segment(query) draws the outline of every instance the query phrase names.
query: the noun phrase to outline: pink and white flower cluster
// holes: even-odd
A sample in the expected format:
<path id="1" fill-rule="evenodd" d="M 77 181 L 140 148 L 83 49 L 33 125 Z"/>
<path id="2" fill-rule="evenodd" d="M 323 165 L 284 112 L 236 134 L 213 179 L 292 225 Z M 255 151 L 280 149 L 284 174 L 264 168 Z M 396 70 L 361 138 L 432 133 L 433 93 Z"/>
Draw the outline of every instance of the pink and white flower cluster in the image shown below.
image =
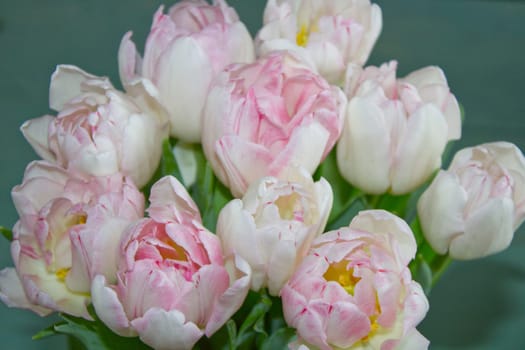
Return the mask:
<path id="1" fill-rule="evenodd" d="M 324 233 L 336 198 L 346 203 L 352 189 L 366 201 L 366 194 L 395 196 L 412 192 L 429 181 L 441 164 L 446 143 L 461 137 L 460 107 L 440 67 L 422 68 L 398 80 L 396 60 L 377 67 L 363 67 L 382 29 L 381 8 L 367 0 L 268 0 L 262 28 L 254 41 L 235 11 L 223 1 L 183 0 L 166 11 L 158 8 L 141 58 L 128 32 L 122 40 L 118 55 L 120 76 L 126 92 L 116 90 L 107 78 L 94 76 L 74 66 L 59 66 L 51 78 L 50 107 L 59 114 L 26 121 L 21 130 L 42 160 L 28 165 L 22 184 L 13 188 L 12 197 L 19 216 L 10 250 L 16 267 L 0 270 L 0 299 L 8 305 L 30 309 L 42 315 L 55 311 L 94 320 L 87 307 L 92 303 L 97 317 L 119 336 L 138 337 L 154 349 L 191 349 L 203 336 L 211 337 L 241 308 L 250 290 L 282 298 L 283 318 L 299 335 L 290 348 L 339 349 L 426 349 L 429 342 L 415 329 L 429 308 L 422 287 L 414 281 L 408 266 L 418 251 L 414 234 L 404 220 L 384 210 L 362 210 L 349 225 Z M 525 160 L 515 145 L 497 142 L 459 151 L 448 171 L 440 171 L 417 205 L 424 238 L 437 253 L 466 260 L 506 249 L 516 229 L 525 218 Z M 186 187 L 158 166 L 163 156 L 175 158 Z M 221 208 L 198 207 L 189 193 L 200 193 L 214 203 L 219 194 L 230 200 Z M 345 193 L 338 193 L 317 171 L 345 184 Z M 218 220 L 205 227 L 202 221 L 214 209 Z M 178 141 L 174 155 L 165 146 L 170 136 Z M 205 167 L 192 157 L 196 154 L 205 158 Z M 212 178 L 210 168 L 229 194 Z M 322 169 L 333 148 L 332 162 Z M 150 193 L 147 209 L 143 193 Z M 195 179 L 205 178 L 205 187 Z"/>

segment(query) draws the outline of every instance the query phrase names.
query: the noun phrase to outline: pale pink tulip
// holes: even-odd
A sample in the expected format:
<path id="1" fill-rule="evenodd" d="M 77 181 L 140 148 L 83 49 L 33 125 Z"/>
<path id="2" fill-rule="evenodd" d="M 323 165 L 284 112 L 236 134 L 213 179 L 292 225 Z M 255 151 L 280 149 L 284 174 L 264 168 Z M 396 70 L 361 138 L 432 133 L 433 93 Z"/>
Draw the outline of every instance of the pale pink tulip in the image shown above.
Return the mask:
<path id="1" fill-rule="evenodd" d="M 217 234 L 221 241 L 226 259 L 233 259 L 235 252 L 246 260 L 253 270 L 251 288 L 255 291 L 267 286 L 271 295 L 277 295 L 307 252 L 313 239 L 322 233 L 332 206 L 332 190 L 328 182 L 323 179 L 315 183 L 307 172 L 296 171 L 288 176 L 286 181 L 271 177 L 265 177 L 252 184 L 242 199 L 234 199 L 221 210 L 217 224 Z"/>
<path id="2" fill-rule="evenodd" d="M 131 88 L 128 96 L 114 89 L 108 79 L 91 75 L 73 66 L 58 66 L 51 79 L 50 94 L 50 107 L 60 113 L 56 118 L 48 115 L 25 122 L 21 128 L 26 138 L 40 156 L 65 168 L 96 176 L 108 176 L 119 172 L 132 178 L 138 186 L 143 186 L 148 182 L 155 171 L 160 160 L 163 139 L 167 137 L 169 131 L 165 112 L 155 99 L 151 84 L 146 81 L 137 81 Z"/>
<path id="3" fill-rule="evenodd" d="M 72 174 L 52 164 L 41 161 L 31 163 L 26 170 L 23 183 L 12 190 L 12 197 L 20 218 L 13 229 L 14 239 L 11 245 L 11 251 L 17 273 L 5 269 L 0 276 L 0 293 L 9 305 L 31 309 L 40 314 L 58 311 L 90 319 L 86 306 L 90 300 L 91 279 L 96 275 L 103 274 L 108 280 L 115 281 L 116 275 L 118 246 L 123 232 L 129 224 L 143 217 L 144 205 L 144 197 L 132 183 L 118 174 L 108 177 L 90 178 Z"/>
<path id="4" fill-rule="evenodd" d="M 94 279 L 92 290 L 93 304 L 99 318 L 115 332 L 124 336 L 139 335 L 142 341 L 156 349 L 190 349 L 204 333 L 209 336 L 219 329 L 242 304 L 249 289 L 250 268 L 242 259 L 236 259 L 231 266 L 224 266 L 219 239 L 203 227 L 198 209 L 182 185 L 174 177 L 164 177 L 152 187 L 149 212 L 150 218 L 144 219 L 129 228 L 121 243 L 119 272 L 117 285 L 109 285 L 103 274 Z"/>
<path id="5" fill-rule="evenodd" d="M 297 329 L 299 344 L 303 344 L 324 350 L 335 349 L 399 349 L 400 344 L 408 345 L 403 350 L 411 349 L 419 350 L 427 348 L 428 342 L 414 328 L 423 318 L 428 309 L 428 302 L 419 284 L 413 281 L 407 265 L 415 255 L 417 247 L 413 234 L 407 224 L 399 218 L 385 211 L 361 211 L 347 227 L 323 234 L 313 242 L 311 250 L 281 292 L 285 320 L 292 327 Z"/>
<path id="6" fill-rule="evenodd" d="M 127 33 L 122 40 L 119 52 L 119 65 L 121 80 L 125 86 L 138 77 L 142 77 L 151 80 L 157 89 L 162 103 L 168 111 L 171 124 L 171 135 L 187 142 L 201 142 L 201 115 L 210 84 L 215 75 L 230 63 L 245 62 L 252 62 L 255 56 L 253 42 L 251 36 L 233 8 L 228 6 L 224 0 L 215 0 L 212 6 L 203 0 L 182 1 L 171 7 L 167 15 L 163 13 L 163 6 L 155 13 L 151 30 L 147 38 L 143 60 L 138 54 L 135 46 L 131 39 L 131 32 Z"/>
<path id="7" fill-rule="evenodd" d="M 293 51 L 301 55 L 315 66 L 321 75 L 325 77 L 330 83 L 339 84 L 343 82 L 346 68 L 350 64 L 364 65 L 382 29 L 382 18 L 381 9 L 375 4 L 371 4 L 369 0 L 268 0 L 264 14 L 264 25 L 257 36 L 257 49 L 260 54 L 265 54 L 272 51 L 285 49 Z"/>
<path id="8" fill-rule="evenodd" d="M 380 194 L 388 191 L 394 194 L 404 194 L 412 191 L 421 185 L 440 167 L 442 154 L 448 141 L 458 139 L 461 134 L 460 110 L 456 99 L 450 92 L 443 72 L 438 67 L 428 67 L 414 72 L 403 79 L 396 79 L 397 62 L 392 61 L 379 67 L 368 67 L 363 70 L 354 66 L 349 69 L 345 88 L 349 98 L 343 131 L 337 147 L 337 158 L 339 170 L 345 179 L 367 193 Z"/>
<path id="9" fill-rule="evenodd" d="M 511 242 L 515 231 L 525 218 L 525 157 L 515 145 L 505 142 L 495 142 L 461 150 L 455 156 L 448 170 L 440 172 L 418 201 L 418 213 L 425 237 L 435 251 L 441 254 L 449 253 L 453 259 L 472 259 L 482 257 L 499 252 L 507 248 Z"/>
<path id="10" fill-rule="evenodd" d="M 277 176 L 289 166 L 302 166 L 311 174 L 333 147 L 341 132 L 343 115 L 347 100 L 339 88 L 331 86 L 321 77 L 313 72 L 293 55 L 283 52 L 279 52 L 264 57 L 252 64 L 231 65 L 218 76 L 211 88 L 205 108 L 202 145 L 206 156 L 217 176 L 231 191 L 234 196 L 241 197 L 251 183 L 264 176 Z"/>

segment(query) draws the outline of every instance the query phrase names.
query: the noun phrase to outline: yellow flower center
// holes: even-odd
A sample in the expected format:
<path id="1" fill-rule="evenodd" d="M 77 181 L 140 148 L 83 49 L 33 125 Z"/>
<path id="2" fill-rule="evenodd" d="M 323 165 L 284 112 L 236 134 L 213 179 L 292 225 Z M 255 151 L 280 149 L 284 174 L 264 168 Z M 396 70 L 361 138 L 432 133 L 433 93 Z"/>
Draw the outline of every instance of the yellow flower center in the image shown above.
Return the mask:
<path id="1" fill-rule="evenodd" d="M 296 36 L 296 41 L 297 45 L 304 47 L 307 45 L 308 41 L 309 32 L 307 27 L 306 25 L 302 25 Z"/>
<path id="2" fill-rule="evenodd" d="M 300 28 L 296 35 L 296 42 L 298 46 L 306 47 L 308 43 L 310 34 L 313 32 L 317 32 L 318 28 L 316 24 L 309 26 L 303 23 Z"/>
<path id="3" fill-rule="evenodd" d="M 334 281 L 340 284 L 345 290 L 349 295 L 354 295 L 355 286 L 359 282 L 360 278 L 354 276 L 354 272 L 353 268 L 347 269 L 347 262 L 344 260 L 334 264 L 331 264 L 325 273 L 323 277 L 328 281 Z"/>
<path id="4" fill-rule="evenodd" d="M 70 268 L 62 268 L 58 270 L 57 270 L 55 274 L 57 278 L 60 282 L 65 282 L 66 277 L 70 270 Z"/>
<path id="5" fill-rule="evenodd" d="M 77 221 L 77 225 L 80 224 L 85 224 L 87 221 L 87 215 L 80 215 L 79 217 L 78 215 Z"/>
<path id="6" fill-rule="evenodd" d="M 301 215 L 302 211 L 300 207 L 300 199 L 298 194 L 294 192 L 289 195 L 285 196 L 280 196 L 276 201 L 275 199 L 275 204 L 278 208 L 281 219 L 286 220 L 298 220 L 296 219 L 302 220 Z"/>

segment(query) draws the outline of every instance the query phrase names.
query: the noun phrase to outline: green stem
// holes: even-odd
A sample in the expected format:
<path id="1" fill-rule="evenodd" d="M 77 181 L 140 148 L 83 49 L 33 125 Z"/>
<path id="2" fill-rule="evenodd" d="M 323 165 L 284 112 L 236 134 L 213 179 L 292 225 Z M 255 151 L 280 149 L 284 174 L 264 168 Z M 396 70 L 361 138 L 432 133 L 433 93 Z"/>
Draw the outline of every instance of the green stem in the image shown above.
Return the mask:
<path id="1" fill-rule="evenodd" d="M 432 286 L 435 286 L 437 282 L 446 270 L 451 263 L 452 262 L 452 258 L 447 254 L 448 255 L 437 255 L 434 259 L 431 264 L 432 272 Z"/>
<path id="2" fill-rule="evenodd" d="M 378 207 L 379 202 L 381 198 L 381 195 L 367 195 L 365 199 L 366 203 L 366 207 L 369 209 L 377 209 Z"/>

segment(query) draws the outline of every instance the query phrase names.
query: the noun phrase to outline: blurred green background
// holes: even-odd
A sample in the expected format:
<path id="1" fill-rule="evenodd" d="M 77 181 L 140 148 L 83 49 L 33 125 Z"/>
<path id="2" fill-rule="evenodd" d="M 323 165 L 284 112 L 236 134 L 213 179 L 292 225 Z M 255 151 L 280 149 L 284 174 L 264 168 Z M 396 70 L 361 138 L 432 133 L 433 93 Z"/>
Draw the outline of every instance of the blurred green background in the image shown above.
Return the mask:
<path id="1" fill-rule="evenodd" d="M 459 147 L 500 140 L 512 141 L 525 151 L 525 1 L 439 0 L 375 0 L 383 9 L 384 30 L 369 62 L 376 65 L 390 59 L 398 59 L 401 76 L 426 65 L 438 65 L 444 69 L 453 92 L 465 108 L 467 117 Z M 118 87 L 117 51 L 121 38 L 126 31 L 133 29 L 138 48 L 142 48 L 154 12 L 161 2 L 156 0 L 103 1 L 99 0 L 0 0 L 0 86 L 1 128 L 5 133 L 0 136 L 0 224 L 9 227 L 15 223 L 17 216 L 10 199 L 10 189 L 21 181 L 25 165 L 37 157 L 17 129 L 24 120 L 48 113 L 48 86 L 50 76 L 57 64 L 74 64 L 96 75 L 108 75 Z M 431 310 L 418 329 L 431 341 L 431 350 L 467 349 L 525 349 L 525 227 L 516 233 L 512 246 L 503 253 L 478 261 L 453 263 L 430 297 Z M 65 348 L 65 338 L 56 338 L 34 342 L 30 336 L 50 324 L 53 319 L 42 319 L 29 312 L 9 308 L 0 304 L 0 348 L 5 350 L 20 349 L 50 349 Z M 230 0 L 253 35 L 260 26 L 265 0 Z M 0 267 L 12 266 L 8 244 L 3 238 L 0 242 Z"/>

